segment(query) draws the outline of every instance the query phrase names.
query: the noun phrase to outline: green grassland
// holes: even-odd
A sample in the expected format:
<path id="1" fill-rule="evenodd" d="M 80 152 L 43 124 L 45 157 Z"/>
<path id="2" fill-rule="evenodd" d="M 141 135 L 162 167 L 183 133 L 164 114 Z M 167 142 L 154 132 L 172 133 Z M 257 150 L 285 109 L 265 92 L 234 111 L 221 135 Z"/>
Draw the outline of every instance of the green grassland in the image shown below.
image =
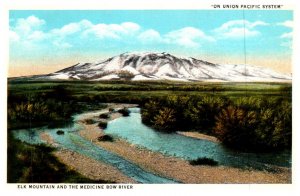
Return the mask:
<path id="1" fill-rule="evenodd" d="M 60 88 L 79 100 L 84 100 L 90 98 L 97 98 L 113 96 L 119 96 L 129 101 L 137 95 L 142 98 L 166 96 L 170 94 L 181 95 L 186 95 L 186 94 L 198 96 L 198 95 L 223 96 L 237 97 L 242 96 L 266 96 L 270 95 L 275 96 L 290 97 L 291 93 L 291 84 L 287 83 L 214 83 L 192 82 L 153 81 L 144 82 L 130 81 L 103 81 L 99 82 L 81 81 L 24 81 L 8 81 L 8 90 L 15 95 L 30 95 L 46 93 L 50 93 Z"/>

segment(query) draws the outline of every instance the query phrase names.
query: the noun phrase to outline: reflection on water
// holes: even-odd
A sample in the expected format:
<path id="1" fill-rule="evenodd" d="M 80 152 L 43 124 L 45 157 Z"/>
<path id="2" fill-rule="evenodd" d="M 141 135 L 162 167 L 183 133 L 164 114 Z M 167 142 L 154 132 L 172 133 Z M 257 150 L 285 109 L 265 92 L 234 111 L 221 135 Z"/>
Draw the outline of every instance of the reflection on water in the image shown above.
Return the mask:
<path id="1" fill-rule="evenodd" d="M 122 117 L 109 122 L 108 126 L 105 132 L 125 139 L 131 143 L 145 147 L 151 150 L 160 152 L 172 156 L 183 158 L 188 160 L 200 157 L 208 157 L 218 161 L 222 165 L 227 165 L 237 167 L 252 167 L 258 169 L 270 169 L 270 165 L 274 165 L 286 167 L 291 167 L 291 156 L 290 152 L 270 153 L 242 153 L 225 148 L 220 144 L 205 140 L 197 139 L 192 138 L 173 133 L 174 134 L 169 134 L 156 131 L 153 129 L 142 124 L 140 110 L 139 108 L 130 108 L 131 113 L 129 117 Z"/>

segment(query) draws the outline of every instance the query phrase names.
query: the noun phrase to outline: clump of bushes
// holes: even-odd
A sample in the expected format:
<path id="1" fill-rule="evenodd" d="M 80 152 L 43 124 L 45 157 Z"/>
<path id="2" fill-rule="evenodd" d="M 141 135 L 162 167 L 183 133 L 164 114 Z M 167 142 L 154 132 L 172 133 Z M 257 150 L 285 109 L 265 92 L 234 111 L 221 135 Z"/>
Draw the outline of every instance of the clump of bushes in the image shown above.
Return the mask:
<path id="1" fill-rule="evenodd" d="M 109 135 L 105 135 L 107 134 L 100 136 L 96 139 L 99 141 L 105 141 L 112 142 L 113 141 L 113 137 Z"/>
<path id="2" fill-rule="evenodd" d="M 142 106 L 141 114 L 143 123 L 153 127 L 160 131 L 170 132 L 194 130 L 200 130 L 200 132 L 217 137 L 223 144 L 229 147 L 245 151 L 268 151 L 282 149 L 291 149 L 292 136 L 292 107 L 291 102 L 288 98 L 274 97 L 244 97 L 229 99 L 217 96 L 208 96 L 198 97 L 188 96 L 182 97 L 173 95 L 165 98 L 151 100 Z"/>
<path id="3" fill-rule="evenodd" d="M 153 120 L 154 126 L 154 127 L 158 129 L 158 130 L 167 131 L 172 131 L 172 130 L 174 127 L 174 122 L 176 121 L 175 117 L 175 113 L 174 109 L 169 108 L 165 107 L 160 110 L 159 110 L 158 114 L 154 116 L 154 122 Z"/>
<path id="4" fill-rule="evenodd" d="M 109 118 L 109 114 L 105 113 L 101 114 L 100 113 L 99 118 L 105 119 L 108 119 Z"/>
<path id="5" fill-rule="evenodd" d="M 218 164 L 218 162 L 213 159 L 205 157 L 201 158 L 198 158 L 194 160 L 190 160 L 189 163 L 192 165 L 204 165 L 217 166 Z"/>
<path id="6" fill-rule="evenodd" d="M 255 134 L 254 130 L 255 130 L 257 123 L 257 114 L 253 111 L 246 111 L 242 109 L 237 107 L 230 106 L 224 109 L 217 115 L 216 120 L 216 124 L 214 128 L 214 132 L 218 139 L 224 144 L 228 146 L 241 149 L 247 146 L 250 147 L 253 142 L 253 134 Z"/>
<path id="7" fill-rule="evenodd" d="M 86 124 L 91 125 L 89 124 L 94 124 L 96 122 L 92 119 L 85 119 L 83 122 Z"/>
<path id="8" fill-rule="evenodd" d="M 221 142 L 227 146 L 237 149 L 254 151 L 259 150 L 268 151 L 278 149 L 290 148 L 292 140 L 292 110 L 291 105 L 288 101 L 270 100 L 270 102 L 264 100 L 252 105 L 243 104 L 238 106 L 230 106 L 222 110 L 216 117 L 216 122 L 213 130 L 216 136 Z"/>
<path id="9" fill-rule="evenodd" d="M 119 109 L 118 112 L 122 114 L 124 116 L 129 116 L 130 112 L 128 109 L 129 108 L 122 108 L 124 109 Z"/>
<path id="10" fill-rule="evenodd" d="M 102 129 L 108 128 L 107 127 L 107 122 L 100 121 L 98 124 L 98 127 Z"/>
<path id="11" fill-rule="evenodd" d="M 63 130 L 59 130 L 55 133 L 57 133 L 57 135 L 64 135 L 64 131 Z"/>

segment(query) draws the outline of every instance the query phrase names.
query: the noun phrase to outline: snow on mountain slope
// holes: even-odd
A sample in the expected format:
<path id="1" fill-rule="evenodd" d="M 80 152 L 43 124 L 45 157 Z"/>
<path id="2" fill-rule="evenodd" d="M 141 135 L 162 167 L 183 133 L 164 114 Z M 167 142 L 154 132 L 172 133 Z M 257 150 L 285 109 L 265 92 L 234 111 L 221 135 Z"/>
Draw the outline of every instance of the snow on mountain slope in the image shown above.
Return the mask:
<path id="1" fill-rule="evenodd" d="M 39 77 L 45 79 L 63 79 L 100 80 L 125 79 L 119 74 L 123 71 L 124 72 L 130 73 L 128 78 L 132 80 L 166 80 L 189 81 L 228 81 L 241 82 L 245 81 L 249 82 L 254 81 L 268 81 L 272 82 L 281 81 L 291 81 L 291 76 L 289 75 L 278 73 L 270 69 L 251 65 L 239 65 L 215 64 L 193 58 L 179 58 L 167 53 L 154 53 L 148 52 L 140 53 L 136 52 L 134 53 L 124 53 L 106 60 L 93 63 L 80 63 L 62 70 L 46 75 Z"/>

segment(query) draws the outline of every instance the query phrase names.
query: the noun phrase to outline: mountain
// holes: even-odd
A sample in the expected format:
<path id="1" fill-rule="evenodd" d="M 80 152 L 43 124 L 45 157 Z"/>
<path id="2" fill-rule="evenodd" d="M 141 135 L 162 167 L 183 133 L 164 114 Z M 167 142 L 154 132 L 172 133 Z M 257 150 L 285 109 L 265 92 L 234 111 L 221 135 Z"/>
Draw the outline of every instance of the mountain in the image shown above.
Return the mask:
<path id="1" fill-rule="evenodd" d="M 216 64 L 193 58 L 180 58 L 167 53 L 155 53 L 145 52 L 143 53 L 124 53 L 110 58 L 106 60 L 94 63 L 80 63 L 48 75 L 38 76 L 37 79 L 70 79 L 98 81 L 99 80 L 116 80 L 120 79 L 143 80 L 166 80 L 189 81 L 220 81 L 249 82 L 266 81 L 270 82 L 285 81 L 291 81 L 291 75 L 281 74 L 270 69 L 251 65 L 240 65 Z"/>

